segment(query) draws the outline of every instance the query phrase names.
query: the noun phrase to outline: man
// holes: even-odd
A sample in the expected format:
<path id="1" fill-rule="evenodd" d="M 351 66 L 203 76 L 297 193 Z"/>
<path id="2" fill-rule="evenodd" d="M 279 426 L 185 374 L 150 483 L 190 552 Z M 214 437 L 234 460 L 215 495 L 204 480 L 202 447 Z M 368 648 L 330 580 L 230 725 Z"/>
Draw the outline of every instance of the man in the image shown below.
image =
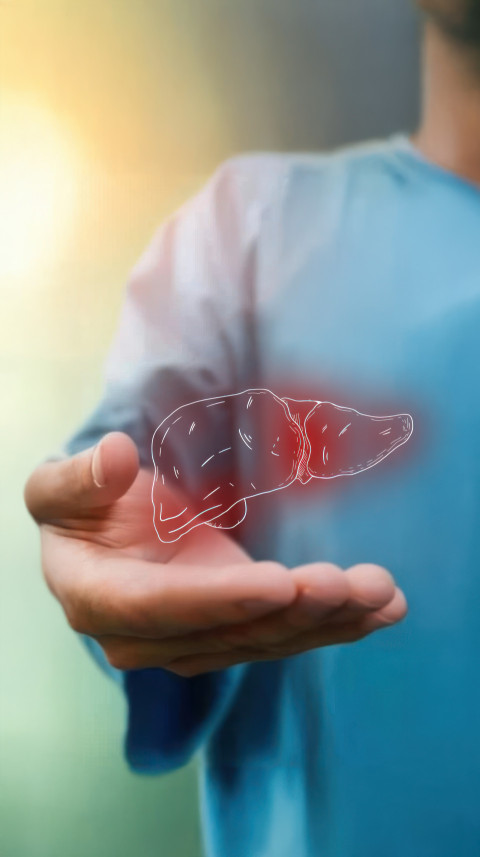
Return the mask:
<path id="1" fill-rule="evenodd" d="M 102 667 L 123 685 L 129 705 L 126 757 L 136 771 L 164 772 L 184 764 L 199 747 L 202 753 L 202 808 L 208 857 L 453 857 L 474 857 L 480 850 L 480 771 L 478 653 L 480 645 L 480 538 L 477 524 L 480 488 L 477 443 L 480 421 L 476 371 L 480 355 L 480 1 L 426 0 L 424 116 L 418 133 L 326 156 L 260 155 L 227 161 L 201 193 L 163 227 L 133 273 L 118 334 L 109 357 L 105 398 L 84 428 L 68 444 L 69 459 L 41 464 L 26 485 L 26 503 L 40 526 L 46 582 Z M 173 545 L 158 542 L 150 518 L 150 439 L 157 425 L 182 402 L 244 389 L 252 381 L 284 397 L 299 383 L 308 398 L 327 399 L 374 414 L 384 402 L 413 414 L 417 428 L 411 452 L 326 490 L 274 494 L 241 538 L 202 525 Z"/>

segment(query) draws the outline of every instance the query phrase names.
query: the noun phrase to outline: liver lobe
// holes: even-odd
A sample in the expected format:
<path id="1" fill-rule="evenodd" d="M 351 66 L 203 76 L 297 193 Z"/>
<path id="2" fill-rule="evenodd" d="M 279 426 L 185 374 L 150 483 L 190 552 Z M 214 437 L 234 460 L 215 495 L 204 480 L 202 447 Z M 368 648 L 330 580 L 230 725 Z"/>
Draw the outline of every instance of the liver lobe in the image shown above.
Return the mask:
<path id="1" fill-rule="evenodd" d="M 414 423 L 409 415 L 375 417 L 329 403 L 310 400 L 281 399 L 269 390 L 253 389 L 236 394 L 191 402 L 177 409 L 160 424 L 152 438 L 152 456 L 155 467 L 152 495 L 155 528 L 161 541 L 172 543 L 202 523 L 229 530 L 244 519 L 247 509 L 246 500 L 257 495 L 281 490 L 297 479 L 304 484 L 312 478 L 330 478 L 358 473 L 378 463 L 411 436 Z"/>
<path id="2" fill-rule="evenodd" d="M 174 541 L 202 523 L 228 528 L 236 525 L 246 516 L 246 498 L 285 488 L 295 480 L 299 461 L 305 448 L 302 430 L 291 417 L 287 405 L 269 390 L 247 390 L 237 394 L 197 401 L 180 407 L 166 418 L 156 430 L 151 444 L 155 471 L 152 495 L 155 527 L 161 541 Z"/>
<path id="3" fill-rule="evenodd" d="M 408 440 L 413 431 L 413 421 L 410 415 L 404 414 L 380 417 L 366 415 L 352 409 L 337 406 L 327 402 L 318 402 L 305 418 L 304 429 L 307 440 L 307 457 L 306 466 L 309 476 L 316 478 L 331 478 L 343 475 L 354 475 L 379 463 L 398 447 Z"/>

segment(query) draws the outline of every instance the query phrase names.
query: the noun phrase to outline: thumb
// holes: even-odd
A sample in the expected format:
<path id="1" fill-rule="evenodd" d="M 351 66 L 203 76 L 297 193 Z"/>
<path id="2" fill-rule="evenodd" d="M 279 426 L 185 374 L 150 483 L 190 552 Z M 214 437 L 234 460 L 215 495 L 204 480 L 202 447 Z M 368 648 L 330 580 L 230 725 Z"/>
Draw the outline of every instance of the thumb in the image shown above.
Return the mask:
<path id="1" fill-rule="evenodd" d="M 138 452 L 135 444 L 126 434 L 114 432 L 104 436 L 97 445 L 65 460 L 43 463 L 32 473 L 26 484 L 24 494 L 26 504 L 30 513 L 38 523 L 52 522 L 67 518 L 82 517 L 92 509 L 109 505 L 123 495 L 132 484 L 138 474 L 139 466 Z"/>

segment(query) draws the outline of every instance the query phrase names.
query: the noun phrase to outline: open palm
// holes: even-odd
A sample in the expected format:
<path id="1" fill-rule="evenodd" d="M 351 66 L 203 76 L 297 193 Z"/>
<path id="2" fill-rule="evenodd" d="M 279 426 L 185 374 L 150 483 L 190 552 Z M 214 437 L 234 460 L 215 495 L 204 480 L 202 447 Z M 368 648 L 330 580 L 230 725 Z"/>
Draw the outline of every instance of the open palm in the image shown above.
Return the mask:
<path id="1" fill-rule="evenodd" d="M 151 474 L 138 468 L 138 456 L 133 442 L 125 435 L 115 433 L 105 436 L 99 446 L 64 461 L 44 463 L 30 476 L 25 493 L 27 506 L 41 527 L 43 570 L 50 589 L 59 600 L 73 629 L 97 638 L 112 666 L 126 670 L 160 666 L 185 677 L 247 661 L 277 659 L 321 646 L 357 641 L 371 632 L 399 621 L 406 613 L 406 600 L 387 571 L 374 565 L 357 565 L 345 571 L 331 564 L 315 563 L 289 570 L 277 562 L 255 562 L 224 532 L 205 527 L 196 528 L 179 542 L 167 545 L 159 542 L 152 523 Z"/>

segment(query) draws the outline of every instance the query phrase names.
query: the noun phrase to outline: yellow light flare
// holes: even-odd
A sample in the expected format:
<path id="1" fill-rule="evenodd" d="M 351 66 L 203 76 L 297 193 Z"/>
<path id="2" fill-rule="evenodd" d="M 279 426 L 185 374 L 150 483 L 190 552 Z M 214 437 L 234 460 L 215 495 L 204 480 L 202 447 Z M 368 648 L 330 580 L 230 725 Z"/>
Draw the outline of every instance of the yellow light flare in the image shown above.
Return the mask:
<path id="1" fill-rule="evenodd" d="M 76 147 L 56 118 L 33 100 L 29 101 L 26 96 L 2 92 L 0 102 L 0 284 L 14 286 L 35 284 L 35 276 L 60 260 L 77 208 L 80 171 L 80 163 Z"/>

